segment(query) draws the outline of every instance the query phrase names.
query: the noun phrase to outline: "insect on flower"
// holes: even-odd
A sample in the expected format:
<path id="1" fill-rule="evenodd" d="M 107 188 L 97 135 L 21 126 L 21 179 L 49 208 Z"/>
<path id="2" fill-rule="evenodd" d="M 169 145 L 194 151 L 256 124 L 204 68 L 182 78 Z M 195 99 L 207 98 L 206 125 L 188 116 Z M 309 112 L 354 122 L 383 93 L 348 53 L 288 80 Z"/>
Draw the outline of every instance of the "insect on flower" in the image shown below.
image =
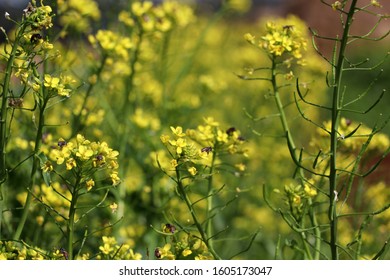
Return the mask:
<path id="1" fill-rule="evenodd" d="M 43 39 L 42 38 L 41 34 L 37 33 L 35 34 L 33 34 L 30 39 L 30 42 L 33 44 L 35 44 L 39 42 L 39 40 Z"/>
<path id="2" fill-rule="evenodd" d="M 201 149 L 201 152 L 206 152 L 208 155 L 211 151 L 212 153 L 212 147 L 208 147 L 210 146 L 206 147 L 205 147 Z"/>
<path id="3" fill-rule="evenodd" d="M 58 147 L 62 148 L 67 145 L 67 142 L 65 140 L 61 140 L 59 141 L 58 142 Z"/>
<path id="4" fill-rule="evenodd" d="M 283 31 L 284 30 L 290 31 L 293 30 L 294 26 L 292 25 L 284 25 L 283 27 Z"/>
<path id="5" fill-rule="evenodd" d="M 159 249 L 160 248 L 156 248 L 154 252 L 156 258 L 161 258 L 161 253 Z"/>
<path id="6" fill-rule="evenodd" d="M 230 127 L 230 128 L 226 130 L 226 134 L 228 134 L 230 136 L 234 135 L 233 134 L 236 130 L 236 128 L 234 127 Z"/>
<path id="7" fill-rule="evenodd" d="M 164 231 L 167 232 L 174 234 L 176 230 L 176 227 L 173 225 L 168 223 L 166 224 L 165 225 Z"/>
<path id="8" fill-rule="evenodd" d="M 60 253 L 63 254 L 64 257 L 67 261 L 69 257 L 68 258 L 68 253 L 64 248 L 60 248 Z"/>

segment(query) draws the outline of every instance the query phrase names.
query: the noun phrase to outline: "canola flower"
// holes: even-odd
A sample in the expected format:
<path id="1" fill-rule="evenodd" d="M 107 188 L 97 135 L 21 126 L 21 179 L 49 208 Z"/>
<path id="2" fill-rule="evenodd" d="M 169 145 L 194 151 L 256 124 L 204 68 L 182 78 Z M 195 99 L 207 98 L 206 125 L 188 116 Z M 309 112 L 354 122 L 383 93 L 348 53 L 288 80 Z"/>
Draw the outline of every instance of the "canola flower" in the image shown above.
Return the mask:
<path id="1" fill-rule="evenodd" d="M 267 21 L 265 28 L 265 34 L 258 39 L 253 35 L 247 32 L 244 36 L 244 39 L 249 43 L 258 47 L 264 50 L 274 59 L 282 57 L 286 64 L 290 66 L 290 60 L 293 59 L 299 64 L 305 64 L 305 60 L 303 58 L 303 54 L 307 49 L 307 41 L 302 30 L 303 27 L 301 22 L 295 17 L 290 17 L 285 20 L 275 21 Z"/>
<path id="2" fill-rule="evenodd" d="M 56 148 L 51 149 L 48 156 L 50 160 L 56 162 L 58 166 L 65 165 L 67 171 L 73 170 L 78 174 L 85 177 L 84 181 L 89 192 L 95 185 L 95 183 L 91 177 L 95 172 L 104 170 L 108 171 L 108 175 L 113 185 L 118 185 L 120 181 L 117 170 L 119 167 L 117 160 L 119 152 L 110 148 L 106 142 L 95 142 L 85 139 L 85 137 L 78 133 L 75 140 L 67 141 L 61 138 L 58 140 Z M 45 172 L 52 170 L 50 166 L 51 163 L 46 162 L 42 167 Z"/>
<path id="3" fill-rule="evenodd" d="M 57 0 L 57 4 L 59 17 L 59 23 L 66 29 L 62 32 L 62 36 L 66 35 L 67 29 L 71 29 L 77 32 L 88 32 L 91 28 L 91 23 L 97 21 L 101 18 L 101 14 L 97 2 L 92 0 Z"/>

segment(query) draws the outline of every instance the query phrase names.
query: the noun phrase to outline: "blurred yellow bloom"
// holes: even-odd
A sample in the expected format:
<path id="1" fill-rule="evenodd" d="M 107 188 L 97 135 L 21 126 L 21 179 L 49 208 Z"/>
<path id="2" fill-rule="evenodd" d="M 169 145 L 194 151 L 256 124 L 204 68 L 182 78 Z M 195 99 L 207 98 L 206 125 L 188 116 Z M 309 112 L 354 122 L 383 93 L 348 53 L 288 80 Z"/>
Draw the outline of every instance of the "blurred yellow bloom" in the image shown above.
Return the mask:
<path id="1" fill-rule="evenodd" d="M 194 167 L 190 167 L 189 169 L 188 167 L 188 172 L 193 176 L 195 176 L 197 173 L 197 169 Z"/>
<path id="2" fill-rule="evenodd" d="M 90 191 L 95 185 L 95 183 L 93 179 L 88 179 L 90 180 L 86 181 L 86 185 L 87 191 Z"/>

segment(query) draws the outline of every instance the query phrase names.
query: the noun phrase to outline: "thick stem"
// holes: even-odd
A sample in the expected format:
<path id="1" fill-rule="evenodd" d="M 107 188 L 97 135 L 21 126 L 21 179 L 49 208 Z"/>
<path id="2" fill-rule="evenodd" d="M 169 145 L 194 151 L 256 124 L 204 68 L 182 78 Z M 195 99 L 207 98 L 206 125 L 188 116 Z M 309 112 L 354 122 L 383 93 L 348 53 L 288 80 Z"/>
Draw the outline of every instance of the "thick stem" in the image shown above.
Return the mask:
<path id="1" fill-rule="evenodd" d="M 331 255 L 333 260 L 337 260 L 338 258 L 337 222 L 338 220 L 336 208 L 337 194 L 337 183 L 338 179 L 337 168 L 337 158 L 338 140 L 339 136 L 338 131 L 340 119 L 340 114 L 342 105 L 341 102 L 341 86 L 343 67 L 345 59 L 345 54 L 349 33 L 350 26 L 353 20 L 357 0 L 353 0 L 350 7 L 344 29 L 336 65 L 334 70 L 335 74 L 335 85 L 332 98 L 332 116 L 331 118 L 332 122 L 330 138 L 330 163 L 329 186 L 329 207 L 328 214 L 330 222 L 330 241 Z"/>

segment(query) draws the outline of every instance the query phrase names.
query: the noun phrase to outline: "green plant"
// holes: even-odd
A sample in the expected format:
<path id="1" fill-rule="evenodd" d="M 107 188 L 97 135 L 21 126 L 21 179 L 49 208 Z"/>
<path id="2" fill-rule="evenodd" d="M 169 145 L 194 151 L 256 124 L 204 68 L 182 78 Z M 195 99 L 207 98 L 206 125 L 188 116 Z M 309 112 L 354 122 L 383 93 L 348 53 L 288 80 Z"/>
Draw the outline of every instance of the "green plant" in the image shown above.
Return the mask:
<path id="1" fill-rule="evenodd" d="M 347 57 L 351 47 L 359 40 L 372 40 L 379 41 L 387 37 L 389 32 L 377 38 L 371 36 L 379 25 L 387 16 L 378 14 L 371 9 L 380 5 L 376 0 L 367 5 L 360 7 L 357 0 L 351 1 L 337 1 L 332 4 L 320 1 L 339 13 L 344 33 L 339 37 L 332 38 L 324 37 L 312 29 L 314 49 L 329 63 L 330 73 L 326 77 L 327 85 L 331 93 L 330 104 L 314 101 L 317 97 L 310 94 L 308 88 L 304 93 L 302 81 L 297 78 L 293 101 L 301 117 L 308 123 L 317 127 L 317 132 L 310 143 L 315 149 L 305 150 L 297 146 L 294 131 L 290 129 L 289 118 L 286 113 L 286 105 L 279 94 L 281 89 L 293 85 L 284 83 L 281 74 L 286 73 L 293 63 L 302 64 L 302 51 L 306 49 L 306 42 L 302 34 L 301 26 L 295 22 L 268 22 L 265 35 L 257 41 L 251 34 L 246 34 L 245 39 L 250 43 L 264 49 L 270 60 L 271 66 L 254 69 L 268 74 L 257 77 L 239 76 L 244 79 L 265 80 L 271 84 L 271 93 L 274 99 L 283 130 L 284 137 L 296 168 L 293 178 L 297 182 L 285 186 L 284 195 L 286 207 L 273 205 L 270 201 L 266 186 L 264 186 L 264 198 L 272 209 L 280 214 L 284 220 L 300 238 L 300 242 L 288 242 L 287 246 L 293 248 L 299 258 L 311 259 L 328 258 L 332 259 L 347 258 L 357 259 L 362 257 L 362 234 L 371 220 L 386 211 L 390 206 L 388 202 L 378 209 L 360 208 L 356 203 L 356 198 L 351 194 L 369 186 L 363 180 L 374 172 L 390 151 L 388 138 L 381 131 L 389 121 L 390 115 L 382 119 L 382 114 L 378 112 L 376 125 L 371 129 L 342 117 L 344 113 L 365 114 L 373 110 L 385 94 L 384 89 L 369 106 L 360 110 L 351 110 L 350 106 L 361 99 L 366 98 L 375 80 L 362 93 L 350 92 L 342 74 L 347 72 L 375 71 L 385 62 L 388 54 L 377 65 L 364 67 L 366 61 L 355 63 Z M 378 17 L 377 22 L 366 35 L 355 35 L 350 32 L 356 13 L 367 13 Z M 340 242 L 340 224 L 360 224 L 347 244 Z M 334 46 L 331 58 L 320 52 L 316 44 L 316 38 L 333 41 Z M 308 115 L 307 111 L 310 107 L 329 114 L 331 120 L 322 124 Z M 383 256 L 389 237 L 384 236 L 383 247 L 378 249 L 372 258 L 377 259 Z M 369 205 L 360 202 L 361 208 Z M 328 249 L 321 249 L 326 245 Z"/>

